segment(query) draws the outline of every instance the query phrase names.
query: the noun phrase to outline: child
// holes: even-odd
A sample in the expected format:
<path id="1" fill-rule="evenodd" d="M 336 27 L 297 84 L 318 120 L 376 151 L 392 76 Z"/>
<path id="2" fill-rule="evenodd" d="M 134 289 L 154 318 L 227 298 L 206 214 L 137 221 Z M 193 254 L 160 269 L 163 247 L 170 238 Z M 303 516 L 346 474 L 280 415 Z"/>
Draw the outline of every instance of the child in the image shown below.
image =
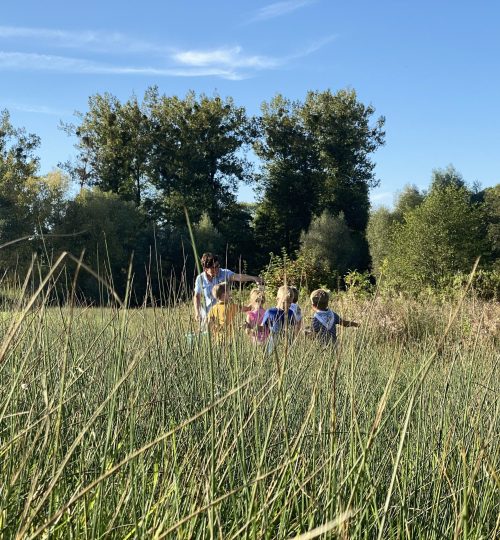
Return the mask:
<path id="1" fill-rule="evenodd" d="M 336 325 L 340 325 L 346 327 L 360 327 L 357 322 L 342 319 L 339 315 L 328 308 L 329 298 L 329 293 L 323 289 L 319 289 L 312 292 L 310 298 L 314 314 L 311 327 L 308 333 L 313 336 L 316 337 L 326 344 L 336 342 Z"/>
<path id="2" fill-rule="evenodd" d="M 246 332 L 251 338 L 254 343 L 261 344 L 268 338 L 269 332 L 268 327 L 264 327 L 262 323 L 265 312 L 263 306 L 265 302 L 265 297 L 264 293 L 261 289 L 255 288 L 250 293 L 250 311 L 247 312 L 246 319 Z"/>
<path id="3" fill-rule="evenodd" d="M 229 283 L 223 282 L 213 287 L 212 293 L 217 302 L 208 313 L 208 323 L 209 327 L 214 333 L 218 340 L 224 336 L 230 334 L 233 330 L 234 324 L 234 320 L 237 314 L 242 311 L 247 311 L 251 308 L 245 306 L 241 307 L 231 302 L 231 291 Z"/>
<path id="4" fill-rule="evenodd" d="M 290 306 L 290 308 L 294 313 L 297 322 L 300 322 L 302 319 L 302 315 L 300 306 L 298 304 L 299 292 L 297 288 L 295 287 L 289 287 L 292 292 L 292 302 Z"/>
<path id="5" fill-rule="evenodd" d="M 262 325 L 268 328 L 271 335 L 271 337 L 276 336 L 281 333 L 285 326 L 286 321 L 288 325 L 292 330 L 294 335 L 295 335 L 300 327 L 300 322 L 297 321 L 294 313 L 290 308 L 292 301 L 292 290 L 288 287 L 283 286 L 278 289 L 277 298 L 277 306 L 266 311 L 262 320 Z"/>

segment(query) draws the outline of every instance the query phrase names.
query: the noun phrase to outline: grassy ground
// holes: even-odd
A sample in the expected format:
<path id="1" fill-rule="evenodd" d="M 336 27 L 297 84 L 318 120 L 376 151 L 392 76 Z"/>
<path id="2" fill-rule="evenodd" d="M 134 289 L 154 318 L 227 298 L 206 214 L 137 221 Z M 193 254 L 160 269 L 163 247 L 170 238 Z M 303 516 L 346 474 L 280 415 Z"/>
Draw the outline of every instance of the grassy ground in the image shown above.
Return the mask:
<path id="1" fill-rule="evenodd" d="M 4 537 L 85 538 L 287 538 L 301 535 L 305 538 L 498 538 L 500 534 L 499 306 L 468 301 L 454 313 L 455 305 L 421 304 L 405 301 L 357 300 L 339 296 L 331 306 L 347 318 L 362 322 L 360 329 L 343 329 L 337 350 L 323 349 L 300 337 L 292 345 L 285 341 L 271 357 L 239 335 L 228 345 L 211 347 L 208 337 L 186 337 L 194 331 L 189 306 L 160 309 L 47 308 L 42 303 L 26 312 L 4 312 L 0 318 L 0 335 L 4 344 L 0 369 L 0 535 Z"/>

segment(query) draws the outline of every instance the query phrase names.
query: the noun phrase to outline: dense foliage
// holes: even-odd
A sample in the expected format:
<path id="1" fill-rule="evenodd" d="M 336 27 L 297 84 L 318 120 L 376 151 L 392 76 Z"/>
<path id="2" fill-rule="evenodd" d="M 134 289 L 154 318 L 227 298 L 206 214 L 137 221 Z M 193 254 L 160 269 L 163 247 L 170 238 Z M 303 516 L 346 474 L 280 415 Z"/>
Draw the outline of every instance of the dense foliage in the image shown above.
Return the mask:
<path id="1" fill-rule="evenodd" d="M 371 215 L 367 230 L 374 271 L 382 278 L 382 286 L 387 289 L 410 292 L 417 294 L 427 289 L 439 292 L 449 291 L 453 283 L 459 284 L 475 264 L 476 259 L 480 258 L 481 280 L 477 291 L 486 298 L 498 298 L 497 291 L 499 287 L 497 229 L 500 216 L 500 207 L 497 203 L 498 186 L 481 191 L 475 186 L 469 186 L 455 169 L 451 166 L 444 170 L 434 170 L 430 187 L 427 192 L 421 192 L 413 186 L 407 186 L 401 193 L 393 211 L 383 207 L 376 210 Z"/>
<path id="2" fill-rule="evenodd" d="M 1 115 L 0 148 L 0 271 L 6 286 L 25 274 L 34 254 L 47 266 L 63 250 L 78 256 L 84 251 L 84 261 L 100 272 L 123 294 L 131 274 L 134 302 L 151 301 L 162 291 L 162 282 L 174 277 L 177 283 L 191 284 L 194 264 L 185 215 L 187 209 L 199 249 L 217 251 L 229 267 L 270 276 L 276 265 L 298 272 L 301 282 L 319 284 L 335 289 L 348 286 L 347 273 L 372 271 L 386 290 L 418 293 L 424 290 L 448 290 L 455 274 L 467 274 L 478 256 L 484 283 L 492 284 L 485 296 L 496 297 L 500 249 L 500 186 L 482 190 L 475 184 L 470 186 L 453 167 L 434 171 L 428 192 L 409 185 L 401 192 L 393 210 L 382 208 L 370 211 L 369 190 L 379 182 L 374 173 L 373 153 L 385 142 L 384 117 L 374 118 L 375 109 L 360 102 L 353 90 L 309 92 L 304 101 L 292 101 L 279 94 L 263 104 L 260 117 L 251 117 L 231 99 L 189 93 L 183 97 L 161 95 L 154 86 L 146 91 L 142 102 L 135 96 L 124 102 L 109 93 L 91 95 L 86 113 L 77 113 L 75 123 L 62 126 L 76 141 L 76 158 L 43 177 L 38 174 L 38 137 L 12 125 L 7 110 Z M 259 195 L 256 204 L 238 203 L 237 191 L 242 184 L 253 185 Z M 90 280 L 81 282 L 81 295 L 99 302 L 104 298 Z M 154 265 L 162 271 L 145 287 Z M 68 267 L 68 280 L 75 268 Z"/>

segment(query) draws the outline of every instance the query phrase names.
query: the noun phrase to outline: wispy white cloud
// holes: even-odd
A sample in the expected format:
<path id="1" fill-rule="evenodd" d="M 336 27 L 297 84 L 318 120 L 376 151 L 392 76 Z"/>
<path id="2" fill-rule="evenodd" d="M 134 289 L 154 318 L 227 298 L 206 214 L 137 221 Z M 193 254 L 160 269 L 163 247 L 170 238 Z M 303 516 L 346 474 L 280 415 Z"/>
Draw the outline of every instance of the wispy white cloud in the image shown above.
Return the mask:
<path id="1" fill-rule="evenodd" d="M 216 66 L 234 71 L 242 69 L 253 70 L 266 70 L 279 68 L 291 63 L 295 60 L 308 56 L 316 52 L 334 40 L 336 36 L 328 36 L 286 56 L 276 57 L 257 55 L 245 55 L 241 47 L 220 48 L 211 50 L 189 50 L 176 52 L 171 57 L 174 61 L 182 65 L 194 67 L 201 67 Z"/>
<path id="2" fill-rule="evenodd" d="M 135 39 L 118 32 L 100 32 L 88 30 L 84 31 L 70 31 L 58 29 L 5 26 L 0 26 L 0 39 L 23 40 L 28 39 L 54 47 L 85 50 L 106 53 L 154 53 L 162 55 L 171 52 L 170 48 L 146 41 Z"/>
<path id="3" fill-rule="evenodd" d="M 317 2 L 317 0 L 286 0 L 284 1 L 276 2 L 263 7 L 256 11 L 255 14 L 248 19 L 247 23 L 266 20 L 282 16 Z"/>
<path id="4" fill-rule="evenodd" d="M 222 48 L 211 50 L 197 50 L 179 51 L 172 55 L 172 58 L 180 64 L 191 66 L 225 66 L 232 69 L 239 68 L 268 69 L 278 67 L 282 62 L 282 60 L 270 57 L 254 55 L 247 56 L 242 53 L 242 48 L 238 46 L 230 48 Z"/>
<path id="5" fill-rule="evenodd" d="M 338 37 L 335 35 L 330 35 L 318 40 L 287 56 L 285 58 L 286 63 L 290 62 L 293 60 L 299 59 L 310 55 L 318 51 L 336 39 Z"/>
<path id="6" fill-rule="evenodd" d="M 60 117 L 63 116 L 69 116 L 73 114 L 73 112 L 68 110 L 59 109 L 44 105 L 29 104 L 23 103 L 12 102 L 8 102 L 3 105 L 9 110 L 14 110 L 22 112 L 33 113 L 45 115 L 56 116 Z"/>
<path id="7" fill-rule="evenodd" d="M 182 68 L 178 67 L 162 68 L 146 66 L 120 66 L 64 56 L 44 55 L 33 53 L 9 52 L 0 51 L 0 70 L 44 71 L 62 73 L 86 74 L 129 75 L 163 76 L 190 77 L 215 76 L 230 79 L 238 79 L 243 76 L 228 69 L 222 69 L 215 67 L 208 67 L 204 68 L 196 67 Z"/>
<path id="8" fill-rule="evenodd" d="M 215 77 L 235 80 L 239 80 L 255 76 L 259 71 L 282 68 L 299 59 L 314 53 L 332 40 L 333 36 L 327 37 L 288 55 L 277 57 L 247 53 L 238 45 L 218 47 L 207 49 L 180 49 L 132 39 L 120 33 L 108 33 L 89 31 L 72 32 L 56 29 L 0 26 L 0 39 L 8 42 L 9 46 L 17 39 L 22 39 L 24 47 L 28 39 L 31 46 L 39 50 L 35 52 L 24 52 L 8 50 L 0 51 L 0 70 L 45 71 L 65 73 L 156 76 L 161 77 Z M 71 48 L 78 51 L 78 57 L 55 54 L 51 53 L 58 48 Z M 129 52 L 147 52 L 147 66 L 143 56 L 138 55 L 135 61 L 131 64 Z M 100 58 L 94 54 L 92 59 L 85 58 L 89 52 L 100 53 Z M 295 4 L 298 2 L 283 2 L 287 4 Z"/>

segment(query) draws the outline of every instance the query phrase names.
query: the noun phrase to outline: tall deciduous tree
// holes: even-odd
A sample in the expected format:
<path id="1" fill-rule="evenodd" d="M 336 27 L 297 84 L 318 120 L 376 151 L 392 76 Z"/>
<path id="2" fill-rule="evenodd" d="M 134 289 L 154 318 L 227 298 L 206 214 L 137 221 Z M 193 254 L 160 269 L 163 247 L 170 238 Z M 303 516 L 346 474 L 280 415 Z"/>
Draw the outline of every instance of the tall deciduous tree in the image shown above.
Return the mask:
<path id="1" fill-rule="evenodd" d="M 30 262 L 32 253 L 41 246 L 35 240 L 42 235 L 52 233 L 54 225 L 59 222 L 63 214 L 66 202 L 65 198 L 69 179 L 60 171 L 54 171 L 44 176 L 37 176 L 38 158 L 35 153 L 40 141 L 36 135 L 26 133 L 25 129 L 12 127 L 7 111 L 2 111 L 0 119 L 0 245 L 24 238 L 22 242 L 16 243 L 0 251 L 0 265 L 4 268 L 16 268 L 19 273 L 23 273 L 25 265 Z"/>
<path id="2" fill-rule="evenodd" d="M 430 188 L 431 190 L 450 186 L 454 186 L 460 188 L 467 187 L 464 179 L 461 173 L 456 170 L 454 166 L 450 164 L 444 169 L 437 168 L 432 171 L 431 187 Z"/>
<path id="3" fill-rule="evenodd" d="M 500 183 L 495 186 L 484 190 L 484 200 L 487 235 L 487 239 L 490 246 L 490 259 L 493 265 L 498 269 L 500 269 Z"/>
<path id="4" fill-rule="evenodd" d="M 306 127 L 301 116 L 301 105 L 278 95 L 269 103 L 263 103 L 261 120 L 262 138 L 255 144 L 255 151 L 263 162 L 263 172 L 260 179 L 260 189 L 263 196 L 257 210 L 255 221 L 256 236 L 260 244 L 269 251 L 280 252 L 283 246 L 289 253 L 299 248 L 300 234 L 308 228 L 313 214 L 317 211 L 321 185 L 321 175 L 319 159 L 311 134 Z"/>
<path id="5" fill-rule="evenodd" d="M 177 224 L 184 223 L 184 206 L 188 209 L 193 222 L 198 222 L 205 211 L 216 227 L 222 219 L 225 207 L 233 205 L 238 184 L 252 179 L 250 162 L 245 158 L 244 149 L 253 140 L 254 132 L 252 121 L 248 119 L 244 108 L 236 106 L 232 98 L 222 99 L 217 96 L 211 98 L 204 95 L 197 97 L 194 92 L 189 92 L 185 98 L 161 96 L 154 87 L 148 91 L 146 101 L 152 117 L 153 141 L 149 172 L 151 181 L 157 191 L 157 196 L 154 207 L 161 218 L 168 223 Z"/>
<path id="6" fill-rule="evenodd" d="M 336 216 L 325 210 L 322 215 L 314 218 L 307 232 L 302 235 L 301 242 L 301 253 L 310 259 L 315 266 L 326 268 L 333 275 L 343 277 L 348 271 L 358 268 L 363 268 L 367 266 L 367 261 L 362 259 L 367 250 L 364 245 L 366 241 L 360 233 L 349 229 L 342 214 Z"/>
<path id="7" fill-rule="evenodd" d="M 11 123 L 8 111 L 4 110 L 0 114 L 0 244 L 7 242 L 26 235 L 33 234 L 33 222 L 30 218 L 30 206 L 20 202 L 27 197 L 27 181 L 36 174 L 38 167 L 38 157 L 34 154 L 40 143 L 40 139 L 35 134 L 29 134 L 22 128 L 15 128 Z"/>
<path id="8" fill-rule="evenodd" d="M 371 260 L 372 271 L 377 275 L 381 270 L 384 262 L 390 254 L 391 248 L 391 243 L 392 227 L 395 220 L 394 215 L 390 210 L 384 207 L 380 207 L 370 213 L 366 234 Z"/>
<path id="9" fill-rule="evenodd" d="M 116 194 L 95 189 L 83 189 L 68 205 L 65 217 L 57 229 L 57 233 L 62 236 L 56 238 L 54 244 L 59 250 L 68 250 L 77 256 L 85 249 L 85 262 L 114 285 L 121 295 L 124 290 L 130 261 L 133 251 L 145 257 L 142 243 L 147 232 L 144 213 L 131 201 L 125 201 Z M 99 299 L 101 287 L 97 281 L 88 274 L 82 273 L 78 285 L 88 298 Z M 139 256 L 135 261 L 135 273 L 139 273 L 135 285 L 140 288 L 145 285 L 143 271 L 147 262 Z"/>
<path id="10" fill-rule="evenodd" d="M 433 188 L 422 203 L 413 210 L 405 213 L 403 223 L 395 224 L 388 267 L 389 275 L 401 288 L 417 291 L 426 286 L 438 287 L 442 279 L 457 271 L 470 271 L 476 257 L 483 254 L 487 248 L 485 244 L 483 225 L 483 211 L 480 205 L 471 202 L 471 192 L 464 187 L 452 184 Z"/>
<path id="11" fill-rule="evenodd" d="M 425 198 L 425 193 L 422 192 L 414 185 L 407 184 L 398 194 L 396 198 L 394 211 L 392 217 L 396 220 L 402 222 L 405 213 L 414 209 L 422 203 Z"/>
<path id="12" fill-rule="evenodd" d="M 89 110 L 85 113 L 77 113 L 79 124 L 68 124 L 63 126 L 67 133 L 77 137 L 76 147 L 78 151 L 76 164 L 64 164 L 80 186 L 96 186 L 103 191 L 107 191 L 117 194 L 123 199 L 133 201 L 138 207 L 143 200 L 145 190 L 147 190 L 147 169 L 151 146 L 151 123 L 148 117 L 148 110 L 134 97 L 123 104 L 113 95 L 106 93 L 89 97 Z"/>
<path id="13" fill-rule="evenodd" d="M 262 200 L 256 219 L 256 234 L 261 238 L 266 238 L 274 251 L 284 246 L 289 252 L 298 246 L 301 232 L 307 230 L 313 216 L 327 210 L 334 215 L 342 213 L 350 230 L 364 232 L 368 221 L 369 201 L 369 189 L 377 184 L 371 155 L 384 141 L 384 118 L 380 117 L 371 125 L 374 109 L 359 102 L 354 91 L 342 90 L 334 94 L 330 91 L 320 92 L 309 92 L 304 103 L 292 102 L 278 95 L 268 104 L 264 102 L 262 120 L 262 140 L 256 146 L 256 152 L 264 162 L 261 186 L 263 191 Z"/>
<path id="14" fill-rule="evenodd" d="M 371 123 L 375 110 L 371 105 L 366 106 L 358 100 L 355 91 L 343 89 L 334 94 L 329 90 L 322 92 L 309 92 L 301 111 L 304 123 L 314 141 L 323 173 L 323 180 L 319 203 L 321 210 L 328 210 L 333 214 L 343 213 L 347 224 L 352 230 L 365 231 L 368 222 L 369 204 L 369 189 L 378 185 L 374 172 L 375 164 L 372 159 L 372 155 L 385 141 L 385 134 L 383 130 L 385 118 L 381 116 Z"/>

